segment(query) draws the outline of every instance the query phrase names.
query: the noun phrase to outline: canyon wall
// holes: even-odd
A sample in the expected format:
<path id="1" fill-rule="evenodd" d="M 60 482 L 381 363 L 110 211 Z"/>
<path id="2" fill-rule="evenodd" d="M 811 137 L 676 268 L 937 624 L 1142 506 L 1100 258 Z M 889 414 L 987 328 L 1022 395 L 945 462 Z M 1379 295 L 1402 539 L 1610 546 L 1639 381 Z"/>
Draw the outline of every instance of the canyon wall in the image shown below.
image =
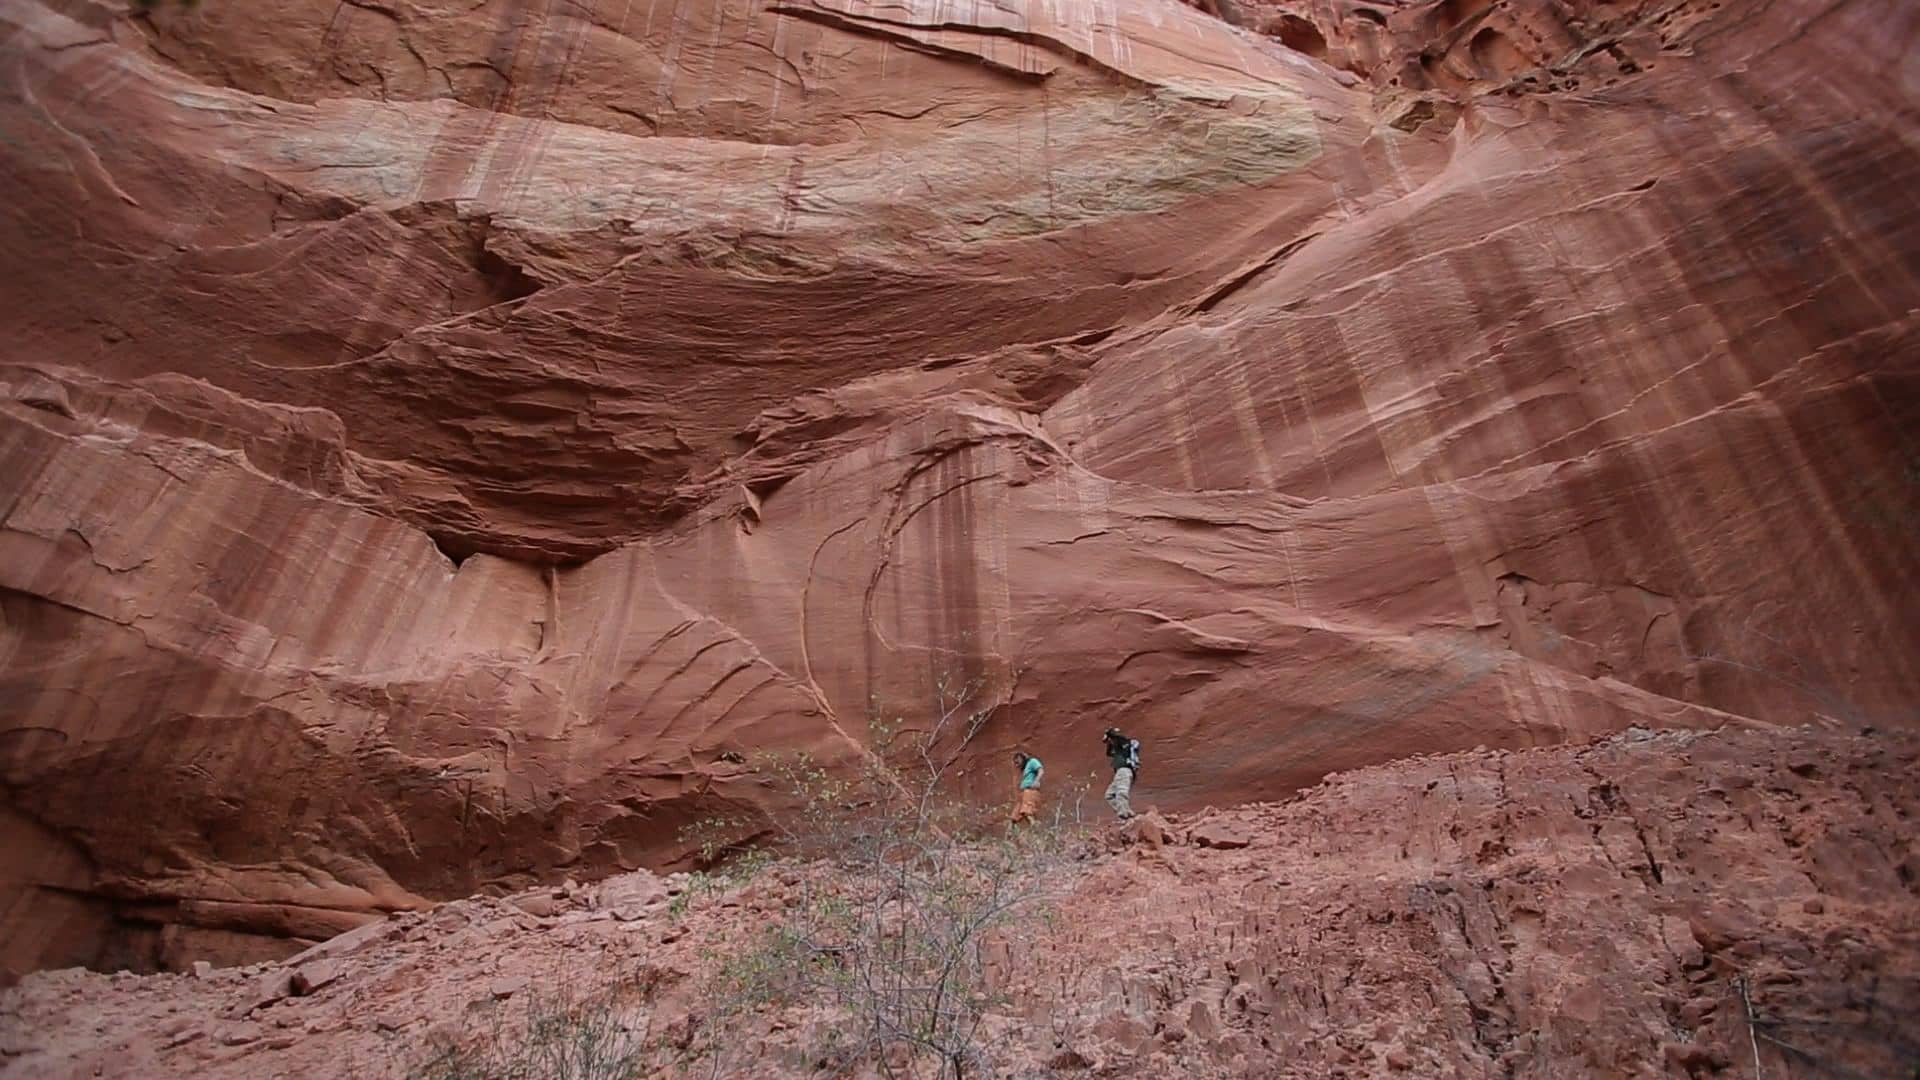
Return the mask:
<path id="1" fill-rule="evenodd" d="M 163 965 L 269 956 L 424 900 L 685 858 L 681 827 L 704 815 L 778 808 L 753 754 L 802 751 L 847 770 L 872 751 L 870 721 L 919 723 L 946 704 L 986 718 L 959 756 L 959 790 L 999 800 L 1014 746 L 1040 753 L 1061 789 L 1099 774 L 1098 733 L 1118 723 L 1147 741 L 1142 798 L 1171 810 L 1279 797 L 1328 773 L 1417 752 L 1546 744 L 1629 727 L 1919 723 L 1919 202 L 1920 9 L 1899 0 L 1283 3 L 1197 10 L 1165 0 L 598 0 L 162 6 L 136 13 L 92 0 L 5 0 L 0 17 L 0 739 L 0 967 Z"/>

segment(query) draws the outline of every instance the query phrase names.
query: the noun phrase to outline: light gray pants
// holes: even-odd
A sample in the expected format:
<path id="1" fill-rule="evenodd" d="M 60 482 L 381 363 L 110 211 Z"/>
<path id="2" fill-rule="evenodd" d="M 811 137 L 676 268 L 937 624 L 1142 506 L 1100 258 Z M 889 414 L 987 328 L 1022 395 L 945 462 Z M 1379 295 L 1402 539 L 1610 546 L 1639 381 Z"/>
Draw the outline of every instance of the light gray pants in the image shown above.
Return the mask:
<path id="1" fill-rule="evenodd" d="M 1112 780 L 1105 793 L 1105 800 L 1115 811 L 1118 816 L 1123 819 L 1134 816 L 1129 799 L 1134 773 L 1132 768 L 1122 767 L 1115 770 Z"/>

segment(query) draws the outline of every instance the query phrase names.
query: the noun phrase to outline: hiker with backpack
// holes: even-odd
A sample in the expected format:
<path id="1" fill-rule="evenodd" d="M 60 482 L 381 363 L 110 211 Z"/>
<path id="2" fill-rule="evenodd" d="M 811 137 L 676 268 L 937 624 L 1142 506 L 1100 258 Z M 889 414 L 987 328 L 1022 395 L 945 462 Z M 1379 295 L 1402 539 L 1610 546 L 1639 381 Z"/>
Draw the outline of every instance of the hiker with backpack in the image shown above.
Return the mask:
<path id="1" fill-rule="evenodd" d="M 1014 755 L 1015 764 L 1021 771 L 1016 805 L 1011 818 L 1012 825 L 1033 821 L 1039 808 L 1041 778 L 1043 773 L 1043 766 L 1039 758 L 1017 751 Z"/>
<path id="2" fill-rule="evenodd" d="M 1135 816 L 1130 804 L 1130 791 L 1139 766 L 1139 741 L 1123 734 L 1116 728 L 1109 727 L 1104 736 L 1107 756 L 1114 770 L 1113 778 L 1105 794 L 1105 799 L 1122 821 Z"/>

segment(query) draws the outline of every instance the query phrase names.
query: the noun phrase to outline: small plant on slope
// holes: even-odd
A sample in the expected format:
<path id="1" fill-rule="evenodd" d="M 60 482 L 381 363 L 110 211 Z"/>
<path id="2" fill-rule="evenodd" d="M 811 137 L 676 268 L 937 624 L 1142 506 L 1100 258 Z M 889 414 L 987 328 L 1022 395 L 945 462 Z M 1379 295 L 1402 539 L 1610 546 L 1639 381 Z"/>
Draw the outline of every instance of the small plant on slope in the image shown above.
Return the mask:
<path id="1" fill-rule="evenodd" d="M 560 997 L 533 995 L 527 1002 L 524 1025 L 508 1025 L 497 1014 L 491 1032 L 476 1045 L 446 1046 L 407 1072 L 408 1080 L 628 1080 L 645 1075 L 646 1043 L 623 1024 L 609 1000 L 575 1001 Z"/>
<path id="2" fill-rule="evenodd" d="M 834 1068 L 865 1061 L 885 1076 L 969 1077 L 989 1070 L 995 1046 L 986 1021 L 996 1006 L 988 940 L 1043 914 L 1076 850 L 1070 829 L 1057 811 L 1053 823 L 982 833 L 979 814 L 948 797 L 943 780 L 986 724 L 990 710 L 977 707 L 979 683 L 954 686 L 940 679 L 932 719 L 916 727 L 900 720 L 874 723 L 872 763 L 856 780 L 836 779 L 805 758 L 769 758 L 762 770 L 794 793 L 797 810 L 775 826 L 796 853 L 819 855 L 813 862 L 791 859 L 779 869 L 790 886 L 784 911 L 747 943 L 715 957 L 696 1052 L 716 1077 L 728 1052 L 753 1037 L 742 1029 L 751 1015 L 770 1006 L 802 1005 L 828 1008 L 833 1045 L 813 1063 Z"/>

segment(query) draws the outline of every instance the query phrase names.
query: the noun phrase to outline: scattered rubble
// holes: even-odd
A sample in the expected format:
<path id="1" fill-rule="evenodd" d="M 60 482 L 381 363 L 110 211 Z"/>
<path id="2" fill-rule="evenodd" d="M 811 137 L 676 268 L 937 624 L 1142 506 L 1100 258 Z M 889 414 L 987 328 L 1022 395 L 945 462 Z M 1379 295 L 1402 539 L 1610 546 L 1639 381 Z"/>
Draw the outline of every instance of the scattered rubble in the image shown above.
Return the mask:
<path id="1" fill-rule="evenodd" d="M 1046 920 L 1025 930 L 1001 971 L 1009 1068 L 1060 1074 L 1229 1077 L 1646 1075 L 1714 1077 L 1759 1049 L 1768 1075 L 1788 1075 L 1787 1043 L 1863 1075 L 1900 1075 L 1920 997 L 1920 856 L 1910 824 L 1920 812 L 1920 735 L 1730 728 L 1713 734 L 1637 732 L 1578 747 L 1436 755 L 1334 776 L 1292 801 L 1098 825 L 1103 837 Z M 775 870 L 725 894 L 703 893 L 679 912 L 666 902 L 688 883 L 643 872 L 542 892 L 553 914 L 533 917 L 520 896 L 470 898 L 347 933 L 285 963 L 186 975 L 118 976 L 75 970 L 40 972 L 0 995 L 0 1072 L 8 1076 L 393 1076 L 438 1046 L 462 1044 L 542 999 L 610 997 L 631 1029 L 685 1046 L 701 1015 L 700 972 L 765 920 L 798 876 Z M 752 1048 L 724 1076 L 785 1076 L 821 1026 L 819 1008 L 799 1005 L 738 1020 Z"/>

